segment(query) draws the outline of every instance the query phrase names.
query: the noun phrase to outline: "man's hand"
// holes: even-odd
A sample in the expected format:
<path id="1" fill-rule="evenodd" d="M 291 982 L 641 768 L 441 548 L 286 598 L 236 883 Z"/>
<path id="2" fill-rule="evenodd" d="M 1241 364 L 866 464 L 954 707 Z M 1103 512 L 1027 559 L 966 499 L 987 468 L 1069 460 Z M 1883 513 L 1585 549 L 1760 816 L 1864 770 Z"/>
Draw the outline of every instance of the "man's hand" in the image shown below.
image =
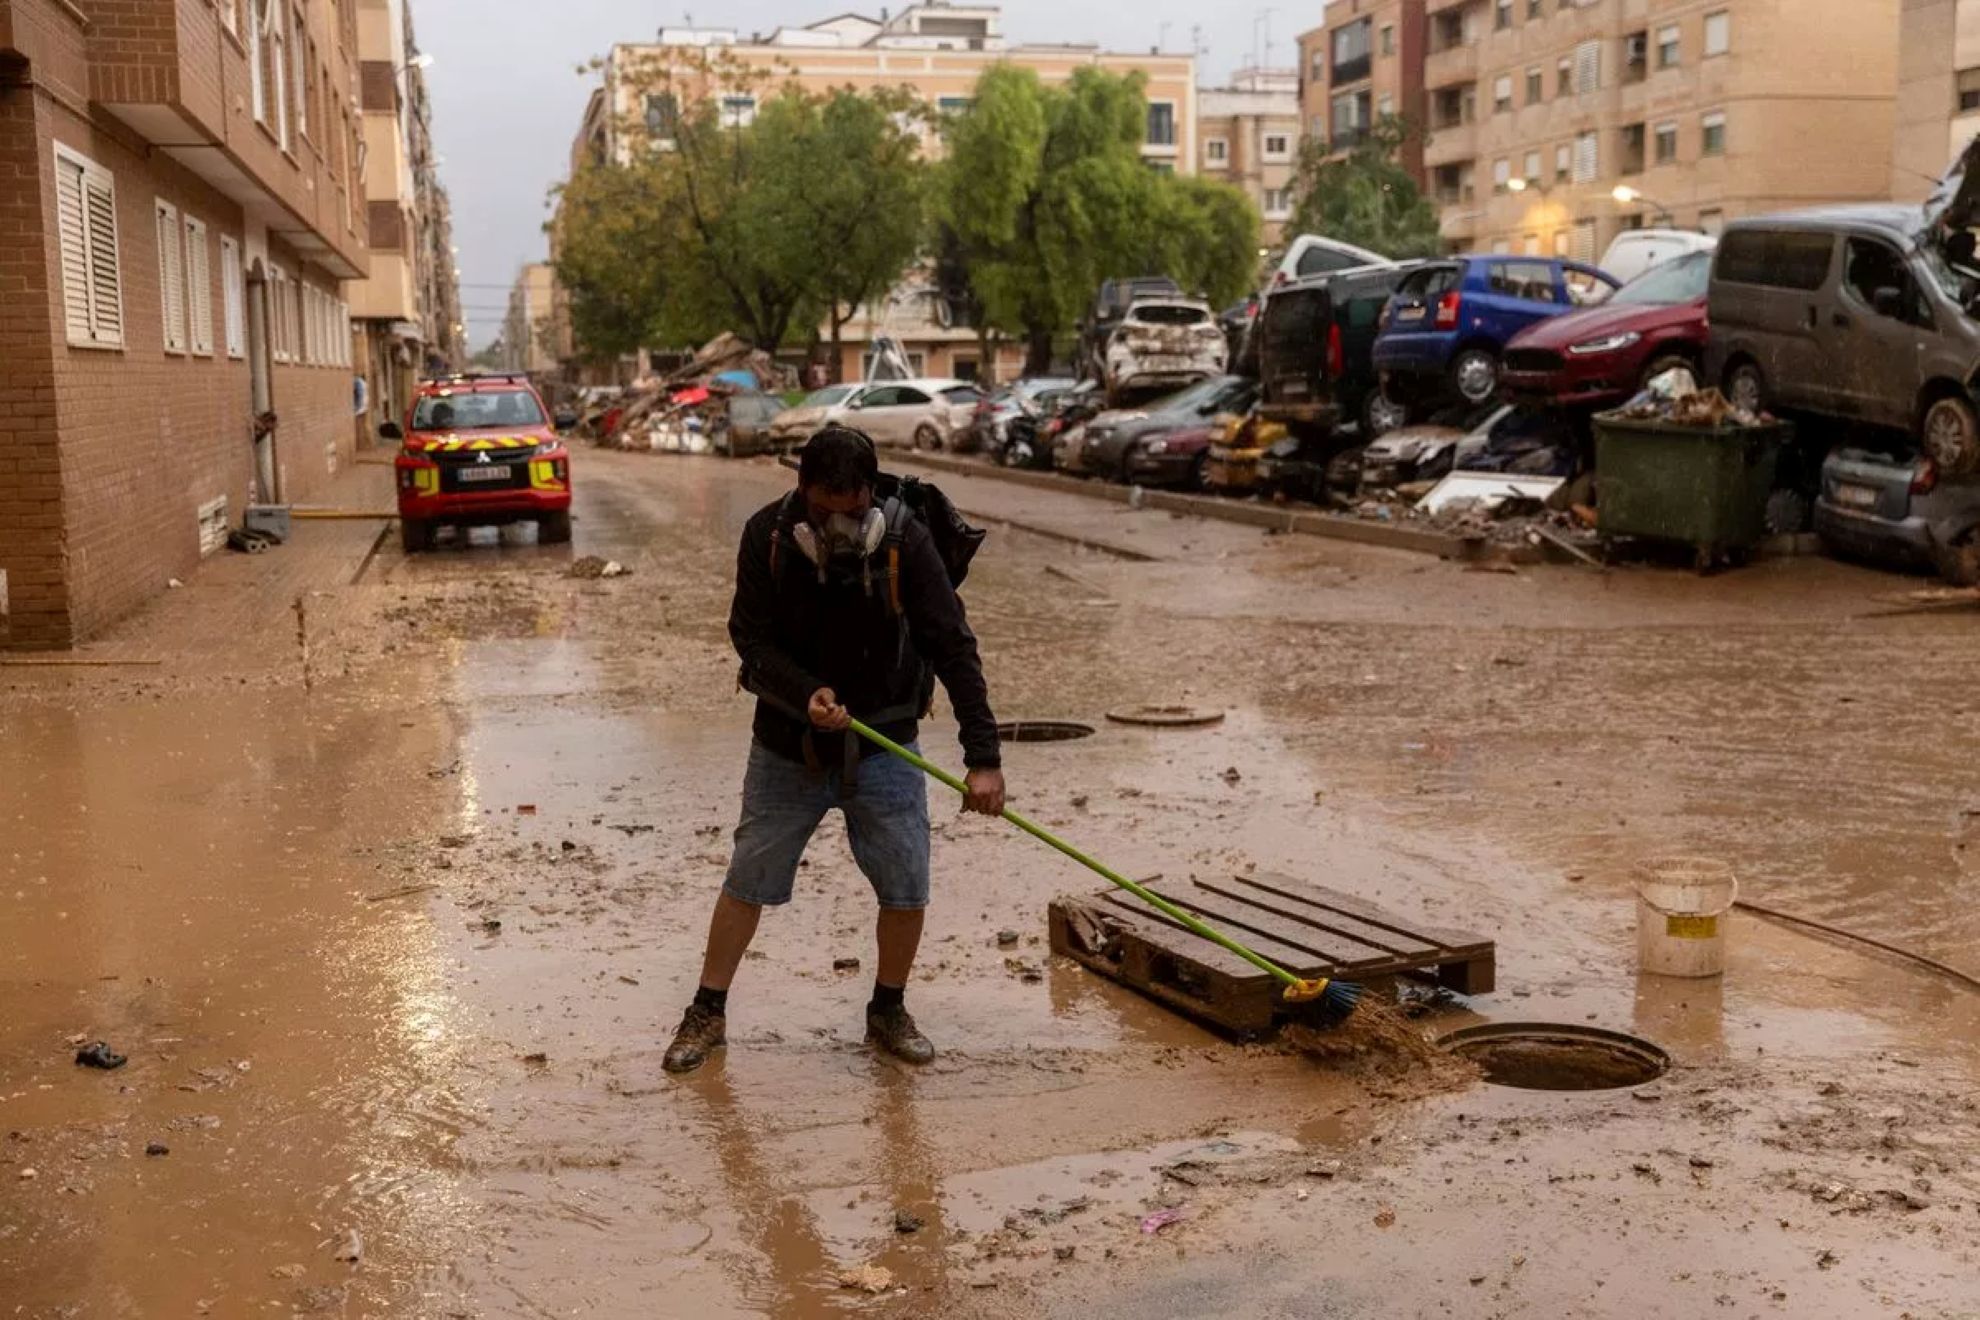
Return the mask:
<path id="1" fill-rule="evenodd" d="M 1005 807 L 1006 796 L 1004 779 L 1000 769 L 978 768 L 969 771 L 966 777 L 966 790 L 963 810 L 989 816 L 999 816 Z"/>
<path id="2" fill-rule="evenodd" d="M 819 688 L 810 698 L 807 714 L 812 724 L 819 730 L 829 732 L 845 732 L 850 726 L 850 713 L 838 702 L 835 692 L 829 688 Z"/>

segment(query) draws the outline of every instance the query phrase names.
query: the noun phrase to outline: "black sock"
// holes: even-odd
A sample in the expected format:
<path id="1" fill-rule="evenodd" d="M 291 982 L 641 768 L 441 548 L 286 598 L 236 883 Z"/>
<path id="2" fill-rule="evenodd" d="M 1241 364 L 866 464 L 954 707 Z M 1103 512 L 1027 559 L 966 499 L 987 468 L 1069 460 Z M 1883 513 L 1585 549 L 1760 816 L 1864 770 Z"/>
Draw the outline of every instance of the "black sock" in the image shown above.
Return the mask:
<path id="1" fill-rule="evenodd" d="M 905 987 L 891 987 L 875 982 L 872 998 L 868 1006 L 868 1012 L 876 1012 L 904 1006 Z"/>
<path id="2" fill-rule="evenodd" d="M 705 986 L 699 986 L 694 999 L 695 1004 L 719 1015 L 726 1015 L 727 990 L 718 990 Z"/>

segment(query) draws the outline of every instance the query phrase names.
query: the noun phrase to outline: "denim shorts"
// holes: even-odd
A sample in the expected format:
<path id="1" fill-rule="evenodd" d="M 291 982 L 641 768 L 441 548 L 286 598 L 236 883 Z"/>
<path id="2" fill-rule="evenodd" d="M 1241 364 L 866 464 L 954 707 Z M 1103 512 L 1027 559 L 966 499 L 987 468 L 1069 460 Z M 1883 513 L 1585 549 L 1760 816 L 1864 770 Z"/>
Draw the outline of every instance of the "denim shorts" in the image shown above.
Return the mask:
<path id="1" fill-rule="evenodd" d="M 853 859 L 872 886 L 882 909 L 918 910 L 927 907 L 930 893 L 930 824 L 927 788 L 922 771 L 888 754 L 862 760 L 853 790 L 841 795 L 842 770 L 837 765 L 818 771 L 773 753 L 753 741 L 744 782 L 742 808 L 723 892 L 751 905 L 774 906 L 790 902 L 801 856 L 824 816 L 835 807 L 843 811 Z"/>

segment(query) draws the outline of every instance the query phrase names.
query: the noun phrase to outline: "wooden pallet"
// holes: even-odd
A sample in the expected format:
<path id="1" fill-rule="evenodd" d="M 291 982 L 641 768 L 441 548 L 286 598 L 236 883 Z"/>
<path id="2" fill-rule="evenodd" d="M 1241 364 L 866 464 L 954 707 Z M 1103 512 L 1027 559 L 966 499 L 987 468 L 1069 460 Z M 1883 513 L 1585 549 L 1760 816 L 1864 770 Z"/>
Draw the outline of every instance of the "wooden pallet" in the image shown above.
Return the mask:
<path id="1" fill-rule="evenodd" d="M 1412 922 L 1352 896 L 1282 875 L 1259 875 L 1152 881 L 1147 888 L 1302 978 L 1329 977 L 1358 982 L 1407 975 L 1425 977 L 1466 996 L 1491 992 L 1495 982 L 1495 945 L 1477 935 Z M 1062 897 L 1049 906 L 1051 949 L 1180 1011 L 1240 1036 L 1256 1036 L 1296 1014 L 1280 997 L 1281 983 L 1223 948 L 1199 937 L 1124 891 L 1112 888 L 1086 898 Z"/>

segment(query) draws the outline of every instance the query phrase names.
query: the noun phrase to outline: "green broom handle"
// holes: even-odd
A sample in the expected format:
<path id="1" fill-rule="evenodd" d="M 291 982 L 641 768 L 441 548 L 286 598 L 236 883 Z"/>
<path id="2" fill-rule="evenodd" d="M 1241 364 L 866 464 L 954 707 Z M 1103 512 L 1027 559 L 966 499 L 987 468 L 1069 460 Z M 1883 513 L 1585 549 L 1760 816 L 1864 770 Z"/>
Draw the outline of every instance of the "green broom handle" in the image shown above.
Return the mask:
<path id="1" fill-rule="evenodd" d="M 1000 813 L 1005 820 L 1147 903 L 1196 934 L 1220 946 L 1288 985 L 1302 985 L 1300 978 L 1207 925 L 1189 913 L 1137 883 L 1121 875 L 1007 807 Z M 849 724 L 855 733 L 919 769 L 960 794 L 968 794 L 966 783 L 905 747 L 885 737 L 855 718 Z"/>

